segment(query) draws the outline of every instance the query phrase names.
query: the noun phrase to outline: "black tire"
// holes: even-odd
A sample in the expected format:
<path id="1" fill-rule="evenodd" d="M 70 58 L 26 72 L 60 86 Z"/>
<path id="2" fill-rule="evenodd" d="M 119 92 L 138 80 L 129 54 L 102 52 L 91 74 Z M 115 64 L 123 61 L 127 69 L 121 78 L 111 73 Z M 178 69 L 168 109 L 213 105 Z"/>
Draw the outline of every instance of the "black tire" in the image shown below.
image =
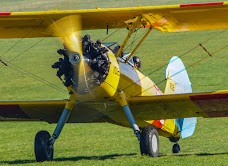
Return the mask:
<path id="1" fill-rule="evenodd" d="M 148 155 L 152 157 L 157 157 L 159 153 L 159 139 L 157 130 L 152 126 L 148 126 L 144 128 L 143 128 L 141 132 L 140 139 L 140 150 L 142 155 Z"/>
<path id="2" fill-rule="evenodd" d="M 180 145 L 177 143 L 173 145 L 172 150 L 173 153 L 179 153 L 180 151 Z"/>
<path id="3" fill-rule="evenodd" d="M 36 135 L 35 139 L 34 148 L 36 160 L 38 162 L 49 161 L 53 160 L 54 147 L 50 145 L 50 136 L 49 132 L 45 131 L 39 131 Z"/>

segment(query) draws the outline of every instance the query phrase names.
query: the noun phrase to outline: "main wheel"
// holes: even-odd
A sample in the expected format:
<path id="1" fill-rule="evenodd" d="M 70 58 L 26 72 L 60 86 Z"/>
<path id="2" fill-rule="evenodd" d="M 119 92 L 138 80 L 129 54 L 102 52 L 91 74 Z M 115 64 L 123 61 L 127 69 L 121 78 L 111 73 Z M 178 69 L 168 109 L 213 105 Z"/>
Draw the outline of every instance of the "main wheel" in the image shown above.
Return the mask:
<path id="1" fill-rule="evenodd" d="M 179 153 L 180 151 L 180 145 L 177 143 L 176 142 L 173 146 L 172 151 L 174 153 Z"/>
<path id="2" fill-rule="evenodd" d="M 36 160 L 38 162 L 49 161 L 53 160 L 53 155 L 54 149 L 52 145 L 50 145 L 50 134 L 46 131 L 39 131 L 36 135 L 35 139 L 34 148 Z"/>
<path id="3" fill-rule="evenodd" d="M 140 139 L 140 150 L 142 155 L 148 155 L 152 157 L 157 157 L 159 153 L 159 139 L 157 130 L 152 126 L 148 126 L 144 128 L 143 128 L 141 132 Z"/>

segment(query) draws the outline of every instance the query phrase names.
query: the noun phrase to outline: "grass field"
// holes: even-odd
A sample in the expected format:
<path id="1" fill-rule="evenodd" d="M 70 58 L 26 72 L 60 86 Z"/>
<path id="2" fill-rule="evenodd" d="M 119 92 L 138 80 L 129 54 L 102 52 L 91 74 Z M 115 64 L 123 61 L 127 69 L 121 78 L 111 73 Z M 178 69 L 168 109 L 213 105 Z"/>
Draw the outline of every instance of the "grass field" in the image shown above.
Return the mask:
<path id="1" fill-rule="evenodd" d="M 155 159 L 141 156 L 139 150 L 139 146 L 136 139 L 133 134 L 131 129 L 121 127 L 109 124 L 67 124 L 55 145 L 55 161 L 42 163 L 42 165 L 155 165 L 228 165 L 228 118 L 214 119 L 204 119 L 200 118 L 195 133 L 192 137 L 180 141 L 181 149 L 181 153 L 175 156 L 171 152 L 171 144 L 167 139 L 160 137 L 161 153 L 159 157 Z M 228 82 L 227 75 L 228 71 L 227 44 L 228 33 L 227 30 L 180 33 L 162 33 L 154 30 L 137 53 L 141 57 L 142 63 L 142 71 L 157 83 L 164 79 L 164 73 L 165 67 L 170 58 L 175 55 L 180 55 L 186 66 L 193 85 L 194 92 L 228 89 Z M 15 45 L 20 39 L 0 40 L 0 57 L 11 63 L 7 67 L 0 63 L 0 70 L 1 74 L 0 81 L 0 100 L 21 100 L 44 99 L 61 99 L 69 97 L 66 93 L 58 91 L 31 77 L 31 73 L 61 88 L 66 92 L 65 88 L 61 84 L 51 66 L 59 57 L 55 51 L 63 46 L 57 39 L 42 38 L 38 39 L 24 39 Z M 50 125 L 43 122 L 0 122 L 0 164 L 13 165 L 36 165 L 41 164 L 35 162 L 33 150 L 33 140 L 37 131 L 44 129 L 53 132 L 55 125 Z M 141 0 L 134 1 L 128 0 L 123 1 L 81 0 L 56 0 L 54 4 L 52 0 L 23 0 L 19 1 L 13 0 L 9 1 L 5 0 L 0 0 L 1 11 L 24 11 L 39 10 L 62 9 L 76 9 L 102 7 L 116 7 L 146 5 L 154 5 L 175 4 L 181 2 L 168 0 L 159 1 Z M 107 38 L 106 30 L 84 31 L 85 34 L 89 33 L 94 40 Z M 117 41 L 121 42 L 127 31 L 124 29 L 119 31 L 105 41 Z M 195 47 L 200 43 L 204 43 L 204 46 L 214 55 L 210 58 L 207 53 L 200 47 Z M 165 81 L 158 85 L 163 91 Z M 180 3 L 197 2 L 196 0 L 186 1 Z M 21 72 L 21 68 L 30 72 Z M 115 31 L 110 29 L 110 34 Z M 160 67 L 160 70 L 153 72 Z"/>

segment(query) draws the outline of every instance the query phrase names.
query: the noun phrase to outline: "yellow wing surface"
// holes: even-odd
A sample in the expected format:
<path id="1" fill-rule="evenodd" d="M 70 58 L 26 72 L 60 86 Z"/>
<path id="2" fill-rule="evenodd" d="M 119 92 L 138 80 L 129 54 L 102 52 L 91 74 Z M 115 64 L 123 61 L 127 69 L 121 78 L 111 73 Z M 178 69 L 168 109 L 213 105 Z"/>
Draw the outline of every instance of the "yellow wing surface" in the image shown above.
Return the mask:
<path id="1" fill-rule="evenodd" d="M 169 119 L 187 117 L 197 117 L 201 116 L 206 118 L 217 117 L 228 117 L 228 90 L 224 91 L 219 91 L 211 93 L 176 94 L 174 95 L 148 96 L 142 97 L 144 96 L 130 98 L 128 101 L 136 120 L 140 127 L 144 126 L 146 121 L 156 120 L 163 119 Z M 51 123 L 57 122 L 65 105 L 66 100 L 58 100 L 54 101 L 26 101 L 16 102 L 12 101 L 0 102 L 0 119 L 5 120 L 42 120 Z M 81 103 L 73 110 L 68 122 L 77 123 L 102 122 L 107 122 L 127 126 L 129 125 L 127 120 L 119 104 L 109 101 L 93 101 L 89 102 Z"/>
<path id="2" fill-rule="evenodd" d="M 158 96 L 138 97 L 134 97 L 129 100 L 134 112 L 138 117 L 142 119 L 146 120 L 169 119 L 177 118 L 194 117 L 202 117 L 206 118 L 219 117 L 228 117 L 228 90 L 224 91 L 219 91 L 211 93 L 198 93 L 184 94 L 164 95 Z"/>
<path id="3" fill-rule="evenodd" d="M 53 31 L 49 27 L 57 20 L 70 15 L 77 15 L 81 17 L 82 21 L 82 29 L 95 29 L 118 28 L 127 28 L 136 17 L 142 17 L 139 27 L 149 27 L 151 26 L 163 32 L 170 32 L 189 31 L 198 30 L 221 29 L 228 28 L 228 2 L 208 2 L 210 3 L 191 4 L 187 4 L 164 6 L 145 6 L 125 8 L 114 8 L 79 10 L 58 11 L 58 10 L 51 11 L 31 12 L 0 12 L 0 38 L 18 38 L 41 37 L 48 37 L 53 35 Z"/>
<path id="4" fill-rule="evenodd" d="M 64 108 L 66 104 L 67 100 L 46 100 L 44 101 L 0 101 L 0 121 L 45 121 L 49 123 L 54 123 L 58 122 L 59 119 Z M 69 119 L 68 118 L 68 122 L 77 123 L 103 122 L 115 123 L 115 122 L 104 114 L 102 113 L 104 112 L 106 107 L 103 102 L 99 102 L 95 101 L 93 102 L 87 102 L 81 103 L 77 105 L 77 108 L 74 108 Z"/>

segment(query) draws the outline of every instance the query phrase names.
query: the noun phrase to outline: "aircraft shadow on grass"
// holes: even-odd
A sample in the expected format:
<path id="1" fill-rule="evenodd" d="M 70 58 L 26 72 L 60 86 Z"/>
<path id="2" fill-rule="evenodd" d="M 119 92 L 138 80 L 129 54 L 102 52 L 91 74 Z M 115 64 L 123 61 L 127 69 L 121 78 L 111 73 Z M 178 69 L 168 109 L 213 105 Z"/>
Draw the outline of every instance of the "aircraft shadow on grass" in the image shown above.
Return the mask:
<path id="1" fill-rule="evenodd" d="M 138 155 L 135 153 L 131 153 L 129 154 L 114 154 L 98 156 L 82 156 L 70 157 L 56 158 L 52 161 L 72 161 L 89 160 L 100 160 L 115 159 L 119 157 L 123 157 L 128 156 L 126 157 Z M 24 159 L 26 160 L 21 160 L 5 161 L 0 161 L 0 164 L 23 164 L 36 163 L 36 161 L 34 160 L 28 160 Z"/>
<path id="2" fill-rule="evenodd" d="M 224 155 L 228 154 L 228 152 L 223 152 L 221 153 L 203 153 L 189 154 L 179 154 L 174 156 L 178 156 L 181 157 L 184 156 L 209 156 L 220 155 Z"/>
<path id="3" fill-rule="evenodd" d="M 198 153 L 186 154 L 188 153 L 184 154 L 177 154 L 171 156 L 177 157 L 190 156 L 212 156 L 223 155 L 227 155 L 228 153 L 228 152 L 224 152 L 214 153 L 210 153 L 204 152 L 206 153 Z M 169 156 L 171 155 L 162 154 L 160 154 L 159 157 L 162 157 Z"/>
<path id="4" fill-rule="evenodd" d="M 72 161 L 89 160 L 100 160 L 115 159 L 119 157 L 126 157 L 138 155 L 135 153 L 131 153 L 129 154 L 114 154 L 99 156 L 83 156 L 69 157 L 57 158 L 52 161 Z M 223 152 L 219 153 L 204 153 L 186 154 L 181 154 L 173 155 L 173 157 L 193 156 L 207 156 L 220 155 L 224 155 L 228 154 L 228 152 Z M 22 160 L 4 161 L 0 161 L 0 164 L 23 164 L 36 163 L 36 161 L 34 160 L 28 160 L 24 159 L 26 160 Z M 169 155 L 161 154 L 160 153 L 159 158 L 160 158 L 168 156 Z"/>
<path id="5" fill-rule="evenodd" d="M 116 159 L 118 157 L 131 156 L 138 155 L 135 153 L 131 153 L 129 154 L 114 154 L 99 156 L 80 156 L 74 157 L 58 158 L 54 159 L 54 161 L 71 161 L 86 160 L 103 160 L 112 159 Z"/>

